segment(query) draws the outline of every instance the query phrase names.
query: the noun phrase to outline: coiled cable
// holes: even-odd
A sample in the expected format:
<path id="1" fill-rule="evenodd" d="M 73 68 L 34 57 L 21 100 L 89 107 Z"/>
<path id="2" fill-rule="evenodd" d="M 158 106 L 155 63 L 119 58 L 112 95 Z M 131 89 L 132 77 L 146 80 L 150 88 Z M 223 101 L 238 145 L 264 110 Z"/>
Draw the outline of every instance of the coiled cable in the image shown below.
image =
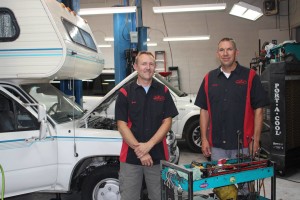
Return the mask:
<path id="1" fill-rule="evenodd" d="M 4 200 L 5 186 L 5 180 L 4 171 L 2 166 L 0 163 L 0 168 L 2 176 L 2 187 L 1 196 L 1 200 Z"/>

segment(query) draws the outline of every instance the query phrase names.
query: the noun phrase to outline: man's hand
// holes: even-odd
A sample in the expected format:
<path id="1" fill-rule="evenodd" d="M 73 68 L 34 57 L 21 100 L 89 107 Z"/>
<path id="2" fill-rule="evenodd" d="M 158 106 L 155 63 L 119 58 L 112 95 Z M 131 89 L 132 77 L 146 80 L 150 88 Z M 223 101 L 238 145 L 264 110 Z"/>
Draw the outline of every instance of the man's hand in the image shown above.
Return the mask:
<path id="1" fill-rule="evenodd" d="M 208 129 L 210 118 L 208 111 L 209 110 L 201 109 L 200 110 L 200 123 L 201 135 L 202 147 L 201 147 L 203 155 L 206 157 L 210 157 L 211 155 L 211 150 L 207 137 L 208 133 Z"/>
<path id="2" fill-rule="evenodd" d="M 154 146 L 149 143 L 151 142 L 146 142 L 148 143 L 140 143 L 137 145 L 136 145 L 134 149 L 135 153 L 139 159 L 141 158 L 148 153 L 149 153 L 149 152 L 152 148 Z"/>
<path id="3" fill-rule="evenodd" d="M 144 143 L 140 143 L 136 144 L 132 147 L 134 150 L 138 158 L 141 158 L 148 153 L 149 153 L 152 148 L 157 144 L 162 141 L 166 136 L 171 127 L 172 123 L 172 117 L 168 117 L 164 119 L 163 119 L 161 125 L 154 135 L 152 136 L 150 140 Z"/>
<path id="4" fill-rule="evenodd" d="M 211 155 L 211 150 L 208 140 L 202 140 L 202 152 L 205 157 L 210 157 Z"/>
<path id="5" fill-rule="evenodd" d="M 251 156 L 255 156 L 255 154 L 257 154 L 259 150 L 260 146 L 259 147 L 259 142 L 253 141 L 252 140 L 249 144 L 249 152 Z"/>
<path id="6" fill-rule="evenodd" d="M 148 167 L 153 166 L 153 162 L 152 158 L 148 152 L 147 154 L 141 157 L 140 160 L 143 166 L 150 166 Z"/>

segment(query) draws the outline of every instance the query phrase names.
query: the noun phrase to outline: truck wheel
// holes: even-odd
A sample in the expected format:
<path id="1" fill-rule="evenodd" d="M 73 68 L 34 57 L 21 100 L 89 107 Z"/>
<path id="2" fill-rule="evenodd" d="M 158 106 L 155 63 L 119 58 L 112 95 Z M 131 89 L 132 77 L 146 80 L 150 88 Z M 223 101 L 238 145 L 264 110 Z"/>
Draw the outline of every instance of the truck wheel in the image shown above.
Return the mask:
<path id="1" fill-rule="evenodd" d="M 201 136 L 200 129 L 199 120 L 200 119 L 196 118 L 194 120 L 189 123 L 186 127 L 185 134 L 185 140 L 190 150 L 194 151 L 195 152 L 200 152 L 201 154 Z"/>
<path id="2" fill-rule="evenodd" d="M 82 185 L 82 200 L 120 200 L 119 184 L 118 175 L 119 167 L 115 165 L 108 165 L 110 166 L 106 166 L 100 167 L 88 176 L 85 179 Z"/>

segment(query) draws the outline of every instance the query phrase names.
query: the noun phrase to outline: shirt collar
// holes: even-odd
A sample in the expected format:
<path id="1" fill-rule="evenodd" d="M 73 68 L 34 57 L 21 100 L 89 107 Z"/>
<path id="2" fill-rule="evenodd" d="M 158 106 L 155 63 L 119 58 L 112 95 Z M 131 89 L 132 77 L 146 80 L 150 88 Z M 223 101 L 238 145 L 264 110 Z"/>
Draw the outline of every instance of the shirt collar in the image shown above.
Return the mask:
<path id="1" fill-rule="evenodd" d="M 158 87 L 158 83 L 153 77 L 152 82 L 150 86 L 151 87 L 157 88 Z M 142 87 L 142 86 L 137 84 L 137 79 L 136 77 L 133 81 L 134 83 L 133 87 L 134 85 L 134 89 L 136 89 L 140 87 Z"/>
<path id="2" fill-rule="evenodd" d="M 240 64 L 236 61 L 237 65 L 235 69 L 236 70 L 234 70 L 230 73 L 235 73 L 240 74 L 241 70 L 241 68 Z M 218 71 L 217 76 L 220 76 L 220 74 L 224 74 L 223 73 L 221 69 L 221 65 L 218 67 Z"/>

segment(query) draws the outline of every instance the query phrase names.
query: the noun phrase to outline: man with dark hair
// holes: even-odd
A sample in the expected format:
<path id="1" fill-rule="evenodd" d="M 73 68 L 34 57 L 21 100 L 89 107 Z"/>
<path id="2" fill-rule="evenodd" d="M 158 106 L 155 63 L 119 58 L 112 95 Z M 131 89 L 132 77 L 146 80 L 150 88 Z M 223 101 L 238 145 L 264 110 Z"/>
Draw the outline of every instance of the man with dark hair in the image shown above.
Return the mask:
<path id="1" fill-rule="evenodd" d="M 170 129 L 172 124 L 172 120 L 178 113 L 172 98 L 167 87 L 156 81 L 153 78 L 156 66 L 153 54 L 149 52 L 140 52 L 136 57 L 134 67 L 138 74 L 138 78 L 124 87 L 120 89 L 115 108 L 115 113 L 118 129 L 123 138 L 123 143 L 120 156 L 120 173 L 119 175 L 121 200 L 136 200 L 140 199 L 140 193 L 144 174 L 148 193 L 148 197 L 152 200 L 157 200 L 161 199 L 160 176 L 160 160 L 168 160 L 168 148 L 166 142 L 166 136 Z"/>

